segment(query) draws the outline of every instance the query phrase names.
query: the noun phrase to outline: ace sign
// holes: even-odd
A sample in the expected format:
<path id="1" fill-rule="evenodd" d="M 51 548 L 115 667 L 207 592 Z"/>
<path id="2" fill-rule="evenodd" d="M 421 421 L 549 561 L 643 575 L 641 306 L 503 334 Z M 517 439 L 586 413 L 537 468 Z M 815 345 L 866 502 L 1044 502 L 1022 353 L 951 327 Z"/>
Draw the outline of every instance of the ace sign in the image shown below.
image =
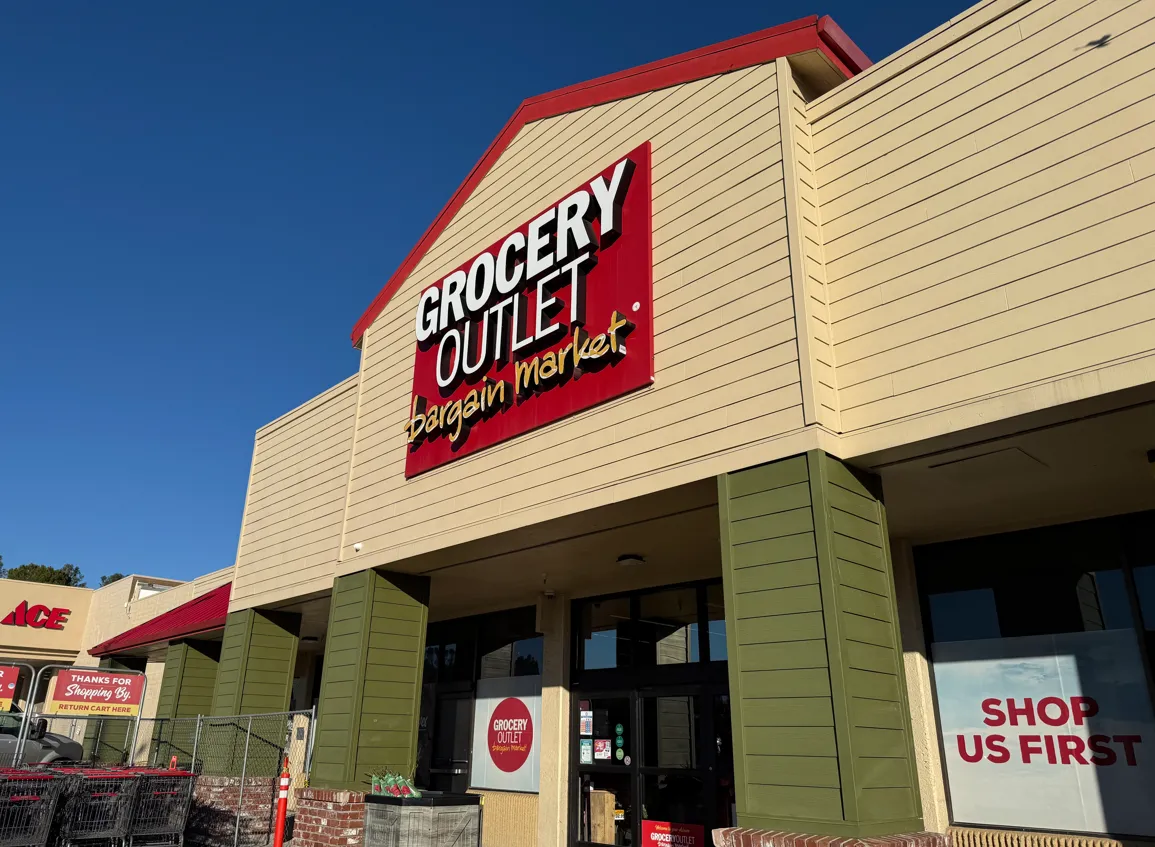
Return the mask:
<path id="1" fill-rule="evenodd" d="M 420 293 L 413 320 L 416 350 L 407 433 L 407 478 L 653 382 L 652 247 L 650 146 L 648 142 L 618 158 L 477 255 L 457 267 Z"/>

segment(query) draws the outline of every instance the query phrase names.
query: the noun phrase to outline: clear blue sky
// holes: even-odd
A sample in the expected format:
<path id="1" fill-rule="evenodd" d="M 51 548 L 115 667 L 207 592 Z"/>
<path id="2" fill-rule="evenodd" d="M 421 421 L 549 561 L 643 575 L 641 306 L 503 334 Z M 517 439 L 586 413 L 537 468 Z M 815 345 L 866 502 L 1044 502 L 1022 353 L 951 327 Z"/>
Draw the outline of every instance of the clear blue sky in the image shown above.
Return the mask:
<path id="1" fill-rule="evenodd" d="M 348 339 L 352 325 L 523 98 L 813 13 L 829 13 L 872 59 L 882 58 L 965 8 L 962 0 L 804 3 L 710 2 L 375 2 L 118 2 L 8 3 L 0 20 L 0 379 L 0 553 L 6 565 L 76 563 L 92 584 L 111 571 L 188 578 L 233 563 L 255 428 L 356 371 L 358 361 Z"/>

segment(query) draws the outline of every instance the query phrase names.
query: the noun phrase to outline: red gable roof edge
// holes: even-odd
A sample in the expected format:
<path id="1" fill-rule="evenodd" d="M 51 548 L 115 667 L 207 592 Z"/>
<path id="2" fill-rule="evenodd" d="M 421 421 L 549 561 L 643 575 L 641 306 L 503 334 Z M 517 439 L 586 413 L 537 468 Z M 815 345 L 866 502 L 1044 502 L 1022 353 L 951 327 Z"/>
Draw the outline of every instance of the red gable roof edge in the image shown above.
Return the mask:
<path id="1" fill-rule="evenodd" d="M 359 346 L 367 329 L 377 317 L 523 126 L 534 121 L 768 62 L 797 53 L 819 50 L 848 78 L 866 69 L 872 63 L 829 16 L 809 17 L 530 98 L 522 102 L 513 115 L 355 325 L 351 334 L 354 346 Z"/>
<path id="2" fill-rule="evenodd" d="M 223 628 L 227 617 L 231 588 L 231 581 L 95 646 L 88 651 L 93 656 L 102 657 L 158 643 L 211 632 Z"/>

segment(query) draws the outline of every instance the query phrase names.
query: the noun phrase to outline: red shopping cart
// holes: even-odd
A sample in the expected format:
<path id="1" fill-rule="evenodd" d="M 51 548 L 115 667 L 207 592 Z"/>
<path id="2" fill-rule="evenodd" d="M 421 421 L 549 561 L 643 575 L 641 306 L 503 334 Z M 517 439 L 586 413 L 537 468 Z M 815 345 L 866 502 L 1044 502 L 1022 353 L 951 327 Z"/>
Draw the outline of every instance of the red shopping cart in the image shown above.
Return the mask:
<path id="1" fill-rule="evenodd" d="M 48 840 L 57 805 L 64 782 L 54 774 L 45 771 L 10 769 L 0 769 L 0 847 L 44 847 Z"/>
<path id="2" fill-rule="evenodd" d="M 196 776 L 187 770 L 133 769 L 138 781 L 135 809 L 133 813 L 128 835 L 128 845 L 169 845 L 181 847 L 191 805 Z"/>
<path id="3" fill-rule="evenodd" d="M 59 815 L 58 842 L 66 847 L 96 840 L 109 841 L 115 844 L 124 842 L 128 836 L 140 781 L 135 773 L 127 769 L 83 768 L 63 768 L 54 770 L 66 779 Z"/>

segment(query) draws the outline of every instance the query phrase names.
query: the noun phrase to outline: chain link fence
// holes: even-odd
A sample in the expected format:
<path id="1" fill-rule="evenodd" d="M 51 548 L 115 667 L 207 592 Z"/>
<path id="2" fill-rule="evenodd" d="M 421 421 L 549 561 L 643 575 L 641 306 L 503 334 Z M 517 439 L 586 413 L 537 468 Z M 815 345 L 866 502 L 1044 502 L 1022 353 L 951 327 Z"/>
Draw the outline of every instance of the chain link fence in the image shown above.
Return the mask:
<path id="1" fill-rule="evenodd" d="M 48 730 L 84 745 L 84 761 L 104 765 L 128 764 L 164 768 L 173 763 L 200 776 L 189 824 L 190 843 L 212 847 L 267 845 L 272 833 L 277 782 L 287 756 L 294 789 L 308 785 L 316 715 L 313 710 L 253 715 L 141 719 L 133 746 L 135 719 L 94 717 L 82 718 L 52 718 Z M 295 791 L 289 791 L 289 811 L 295 812 Z"/>

